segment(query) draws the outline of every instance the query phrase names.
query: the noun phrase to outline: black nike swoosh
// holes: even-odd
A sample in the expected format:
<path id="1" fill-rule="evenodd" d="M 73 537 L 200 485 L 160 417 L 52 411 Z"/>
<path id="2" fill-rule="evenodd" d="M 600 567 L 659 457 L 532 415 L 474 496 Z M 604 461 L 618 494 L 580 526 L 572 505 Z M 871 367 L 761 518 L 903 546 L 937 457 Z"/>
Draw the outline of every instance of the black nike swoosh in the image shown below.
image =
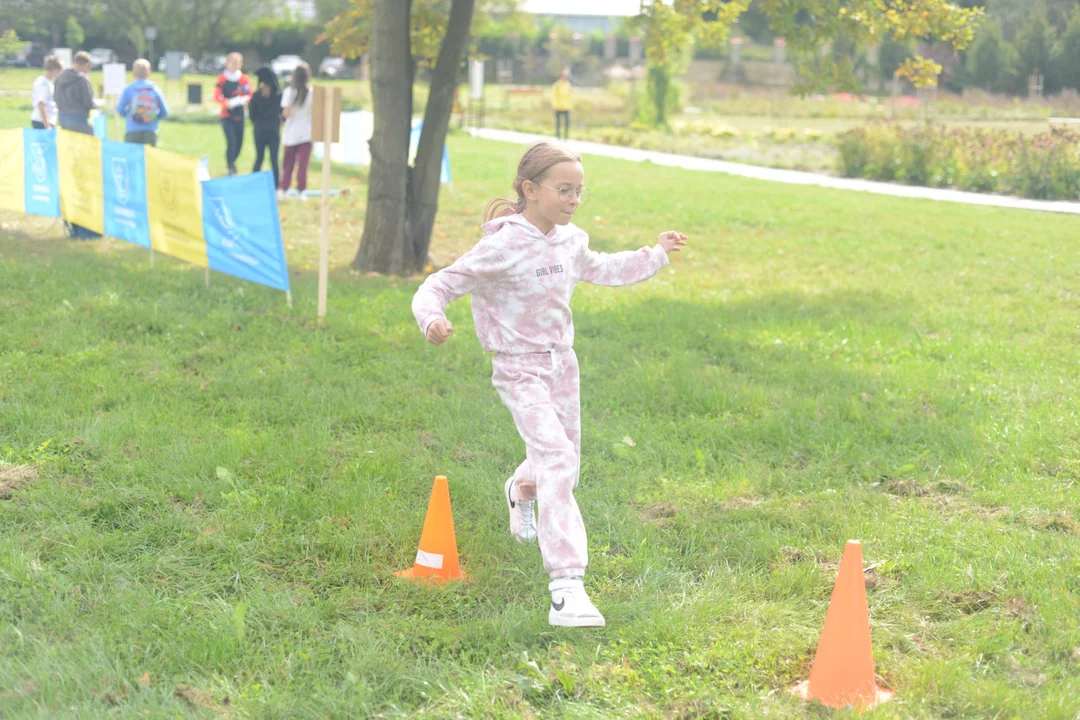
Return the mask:
<path id="1" fill-rule="evenodd" d="M 516 503 L 511 496 L 511 492 L 512 484 L 507 490 L 509 504 L 511 509 L 516 508 Z"/>
<path id="2" fill-rule="evenodd" d="M 558 603 L 552 600 L 552 608 L 557 612 L 561 612 L 565 605 L 565 598 Z"/>

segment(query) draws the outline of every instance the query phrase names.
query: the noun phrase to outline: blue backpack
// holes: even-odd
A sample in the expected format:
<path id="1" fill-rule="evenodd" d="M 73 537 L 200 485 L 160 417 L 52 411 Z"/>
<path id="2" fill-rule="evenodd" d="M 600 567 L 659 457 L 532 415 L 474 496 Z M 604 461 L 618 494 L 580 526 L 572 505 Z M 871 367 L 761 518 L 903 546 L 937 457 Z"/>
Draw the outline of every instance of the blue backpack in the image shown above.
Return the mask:
<path id="1" fill-rule="evenodd" d="M 144 124 L 151 124 L 157 121 L 161 111 L 160 102 L 156 93 L 151 87 L 144 87 L 137 90 L 131 102 L 131 106 L 130 116 L 134 121 Z"/>

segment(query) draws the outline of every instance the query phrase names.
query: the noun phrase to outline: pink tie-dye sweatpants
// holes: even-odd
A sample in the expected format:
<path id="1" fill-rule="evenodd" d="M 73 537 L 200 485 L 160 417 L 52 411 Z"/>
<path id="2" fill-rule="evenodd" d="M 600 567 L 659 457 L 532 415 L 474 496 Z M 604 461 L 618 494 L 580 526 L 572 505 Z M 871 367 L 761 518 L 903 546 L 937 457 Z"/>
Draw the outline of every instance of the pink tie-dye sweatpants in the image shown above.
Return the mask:
<path id="1" fill-rule="evenodd" d="M 573 348 L 548 352 L 520 354 L 499 354 L 493 357 L 493 384 L 510 412 L 526 447 L 526 459 L 515 472 L 515 481 L 525 498 L 532 496 L 531 486 L 535 485 L 535 496 L 539 504 L 538 541 L 545 569 L 552 579 L 583 575 L 588 561 L 587 538 L 581 514 L 574 496 L 580 469 L 580 430 L 579 367 Z"/>

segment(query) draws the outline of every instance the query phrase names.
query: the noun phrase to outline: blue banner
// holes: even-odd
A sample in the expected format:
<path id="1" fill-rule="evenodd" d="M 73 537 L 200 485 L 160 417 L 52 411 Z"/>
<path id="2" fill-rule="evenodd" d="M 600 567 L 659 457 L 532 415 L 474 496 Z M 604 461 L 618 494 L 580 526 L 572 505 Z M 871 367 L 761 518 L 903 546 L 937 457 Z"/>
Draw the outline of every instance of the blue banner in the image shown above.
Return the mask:
<path id="1" fill-rule="evenodd" d="M 60 217 L 58 162 L 56 138 L 56 130 L 48 130 L 23 128 L 24 150 L 24 173 L 25 213 L 52 217 Z"/>
<path id="2" fill-rule="evenodd" d="M 448 149 L 444 142 L 440 171 L 440 184 L 452 182 L 449 156 Z M 412 129 L 410 133 L 410 156 L 414 155 L 417 149 L 423 127 L 423 122 L 421 119 Z"/>
<path id="3" fill-rule="evenodd" d="M 273 178 L 269 171 L 228 177 L 203 182 L 202 214 L 207 256 L 210 269 L 285 291 L 289 290 L 288 270 L 285 259 Z"/>
<path id="4" fill-rule="evenodd" d="M 104 234 L 145 247 L 151 248 L 147 199 L 144 145 L 102 140 L 102 175 L 104 202 Z"/>

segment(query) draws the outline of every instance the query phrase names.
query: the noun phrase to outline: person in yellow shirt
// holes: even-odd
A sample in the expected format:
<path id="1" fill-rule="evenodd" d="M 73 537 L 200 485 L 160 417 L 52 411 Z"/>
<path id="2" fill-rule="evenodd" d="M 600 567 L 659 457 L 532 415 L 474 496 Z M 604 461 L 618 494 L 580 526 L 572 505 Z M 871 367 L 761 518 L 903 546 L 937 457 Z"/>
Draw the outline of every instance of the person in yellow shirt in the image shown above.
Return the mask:
<path id="1" fill-rule="evenodd" d="M 560 79 L 554 83 L 552 90 L 552 100 L 555 117 L 557 138 L 568 139 L 570 123 L 570 112 L 572 108 L 572 97 L 569 70 L 565 68 L 561 74 Z M 559 133 L 562 127 L 562 134 Z"/>

